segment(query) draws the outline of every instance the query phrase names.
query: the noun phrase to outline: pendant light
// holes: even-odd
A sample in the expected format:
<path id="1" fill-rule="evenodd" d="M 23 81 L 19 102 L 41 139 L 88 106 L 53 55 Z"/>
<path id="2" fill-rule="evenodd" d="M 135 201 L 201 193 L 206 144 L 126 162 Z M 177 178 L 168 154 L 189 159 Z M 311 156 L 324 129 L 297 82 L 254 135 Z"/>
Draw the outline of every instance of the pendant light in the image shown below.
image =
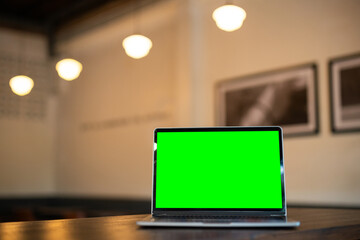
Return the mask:
<path id="1" fill-rule="evenodd" d="M 126 54 L 131 57 L 135 59 L 139 59 L 144 57 L 148 55 L 152 46 L 153 45 L 151 40 L 147 37 L 143 35 L 139 34 L 132 34 L 124 39 L 122 43 L 124 49 Z M 133 15 L 134 27 L 133 27 L 135 31 L 139 29 L 138 25 L 136 20 L 135 13 L 136 8 L 134 3 L 133 10 Z"/>
<path id="2" fill-rule="evenodd" d="M 71 81 L 79 77 L 80 74 L 82 70 L 82 64 L 78 61 L 74 59 L 69 58 L 65 58 L 58 62 L 55 67 L 57 72 L 60 77 L 67 81 Z"/>
<path id="3" fill-rule="evenodd" d="M 24 96 L 30 93 L 34 85 L 34 81 L 29 77 L 24 75 L 19 75 L 10 79 L 9 84 L 12 91 L 16 94 L 20 96 Z"/>
<path id="4" fill-rule="evenodd" d="M 16 94 L 20 96 L 24 96 L 29 94 L 34 86 L 34 82 L 30 77 L 23 75 L 17 75 L 13 77 L 9 80 L 9 85 L 12 91 Z M 19 49 L 18 55 L 17 66 L 17 71 L 20 72 L 24 71 L 24 67 L 22 62 L 20 59 L 24 58 L 25 60 L 26 50 L 25 42 L 22 40 L 26 38 L 24 37 L 23 39 L 20 35 L 19 37 L 19 45 L 18 49 Z"/>
<path id="5" fill-rule="evenodd" d="M 246 13 L 245 10 L 235 5 L 229 3 L 229 4 L 224 5 L 214 10 L 212 16 L 217 25 L 220 29 L 225 31 L 230 32 L 234 31 L 238 29 L 243 25 L 243 21 L 244 21 L 246 17 Z"/>
<path id="6" fill-rule="evenodd" d="M 152 46 L 152 41 L 148 38 L 145 36 L 137 34 L 136 34 L 126 37 L 123 41 L 123 46 L 127 55 L 135 59 L 139 59 L 144 57 L 147 56 Z"/>

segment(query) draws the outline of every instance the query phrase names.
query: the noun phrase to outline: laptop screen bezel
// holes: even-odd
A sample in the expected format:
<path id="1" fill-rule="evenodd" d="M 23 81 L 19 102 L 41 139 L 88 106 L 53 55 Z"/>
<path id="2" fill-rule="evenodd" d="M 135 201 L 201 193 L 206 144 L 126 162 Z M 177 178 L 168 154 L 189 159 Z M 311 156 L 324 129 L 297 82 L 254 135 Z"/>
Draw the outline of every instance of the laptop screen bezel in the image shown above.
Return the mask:
<path id="1" fill-rule="evenodd" d="M 277 126 L 260 126 L 258 127 L 207 127 L 185 128 L 155 128 L 154 133 L 153 165 L 153 177 L 151 207 L 151 212 L 153 216 L 161 216 L 184 215 L 227 215 L 260 216 L 264 215 L 271 216 L 286 216 L 286 204 L 285 181 L 283 147 L 283 139 L 282 128 Z M 162 132 L 215 132 L 218 131 L 277 131 L 279 136 L 280 160 L 281 183 L 282 199 L 282 208 L 156 208 L 156 171 L 157 149 L 157 133 Z"/>

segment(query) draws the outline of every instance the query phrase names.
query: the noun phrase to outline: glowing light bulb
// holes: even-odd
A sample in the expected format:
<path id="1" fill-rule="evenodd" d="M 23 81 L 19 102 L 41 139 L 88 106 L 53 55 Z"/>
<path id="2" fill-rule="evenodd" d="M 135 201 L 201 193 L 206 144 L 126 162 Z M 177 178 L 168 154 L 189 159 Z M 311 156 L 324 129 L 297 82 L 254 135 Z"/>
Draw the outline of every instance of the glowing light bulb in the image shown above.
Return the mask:
<path id="1" fill-rule="evenodd" d="M 82 64 L 76 60 L 67 58 L 60 61 L 56 64 L 56 69 L 58 73 L 59 76 L 65 80 L 70 81 L 74 80 L 74 79 L 78 78 L 82 70 Z"/>
<path id="2" fill-rule="evenodd" d="M 34 83 L 32 79 L 31 78 L 24 75 L 19 75 L 10 79 L 9 84 L 12 91 L 16 94 L 20 96 L 24 96 L 30 93 L 34 85 Z"/>
<path id="3" fill-rule="evenodd" d="M 237 6 L 233 5 L 224 5 L 214 10 L 212 16 L 215 21 L 217 26 L 222 30 L 229 32 L 230 32 L 234 31 L 238 29 L 243 25 L 243 21 L 245 20 L 246 16 L 246 12 L 241 8 Z"/>
<path id="4" fill-rule="evenodd" d="M 147 56 L 152 46 L 152 41 L 148 38 L 142 35 L 133 35 L 126 37 L 123 41 L 123 46 L 127 55 L 133 58 L 138 59 Z"/>

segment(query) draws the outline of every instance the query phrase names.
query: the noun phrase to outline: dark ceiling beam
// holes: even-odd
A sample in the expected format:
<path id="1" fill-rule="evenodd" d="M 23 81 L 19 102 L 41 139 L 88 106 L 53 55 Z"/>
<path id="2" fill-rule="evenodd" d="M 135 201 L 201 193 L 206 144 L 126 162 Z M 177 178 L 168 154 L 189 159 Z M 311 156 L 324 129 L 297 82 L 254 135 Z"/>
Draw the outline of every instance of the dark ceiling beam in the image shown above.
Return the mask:
<path id="1" fill-rule="evenodd" d="M 56 12 L 50 16 L 46 20 L 48 24 L 51 24 L 56 28 L 68 22 L 80 17 L 85 14 L 110 2 L 114 0 L 78 0 L 80 1 L 75 1 L 64 8 Z"/>
<path id="2" fill-rule="evenodd" d="M 30 5 L 32 6 L 27 7 L 27 11 L 30 12 L 33 17 L 38 19 L 39 21 L 46 22 L 47 20 L 47 16 L 54 14 L 54 12 L 58 11 L 61 9 L 61 5 L 62 1 L 46 0 L 30 0 L 34 3 Z"/>
<path id="3" fill-rule="evenodd" d="M 100 8 L 105 5 L 116 0 L 82 0 L 78 1 L 75 1 L 67 7 L 60 10 L 48 17 L 46 21 L 46 25 L 48 40 L 48 50 L 50 56 L 56 56 L 55 50 L 56 40 L 55 36 L 58 30 L 60 30 L 62 26 L 66 25 L 66 24 L 75 20 L 93 11 L 98 8 Z M 120 0 L 123 1 L 125 0 Z"/>
<path id="4" fill-rule="evenodd" d="M 59 0 L 55 1 L 51 0 L 31 0 L 33 5 L 21 8 L 16 12 L 16 6 L 25 6 L 26 0 L 16 1 L 8 3 L 0 1 L 0 26 L 31 32 L 44 34 L 48 40 L 48 51 L 50 56 L 55 56 L 55 46 L 58 39 L 65 39 L 106 23 L 112 20 L 138 10 L 161 0 Z"/>
<path id="5" fill-rule="evenodd" d="M 129 14 L 131 14 L 149 6 L 166 0 L 114 0 L 110 3 L 105 5 L 100 8 L 97 8 L 95 11 L 89 12 L 83 16 L 73 21 L 67 23 L 61 26 L 61 29 L 57 30 L 56 39 L 59 41 L 67 40 L 75 36 L 86 32 L 95 28 L 101 27 L 103 25 L 107 24 L 112 21 L 120 18 Z"/>
<path id="6" fill-rule="evenodd" d="M 15 29 L 30 32 L 38 33 L 42 34 L 46 34 L 47 30 L 46 25 L 30 19 L 23 18 L 5 15 L 1 13 L 0 18 L 0 26 L 2 27 Z"/>

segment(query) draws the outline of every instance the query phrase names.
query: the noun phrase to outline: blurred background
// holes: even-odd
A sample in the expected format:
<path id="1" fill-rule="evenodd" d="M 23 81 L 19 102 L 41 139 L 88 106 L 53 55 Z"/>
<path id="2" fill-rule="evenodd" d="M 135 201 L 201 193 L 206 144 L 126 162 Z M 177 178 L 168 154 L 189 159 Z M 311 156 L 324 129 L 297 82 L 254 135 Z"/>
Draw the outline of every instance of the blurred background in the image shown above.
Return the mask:
<path id="1" fill-rule="evenodd" d="M 243 8 L 247 15 L 242 27 L 230 33 L 219 29 L 212 18 L 213 11 L 226 3 L 220 0 L 62 0 L 46 1 L 5 0 L 0 3 L 0 221 L 9 221 L 97 216 L 150 212 L 152 173 L 152 132 L 155 127 L 216 126 L 216 107 L 215 85 L 223 80 L 308 63 L 317 64 L 317 90 L 319 130 L 316 134 L 284 138 L 287 203 L 294 206 L 329 206 L 360 207 L 360 132 L 334 134 L 331 129 L 329 66 L 330 59 L 360 52 L 360 0 L 234 0 L 233 4 Z M 153 44 L 147 56 L 138 59 L 128 56 L 123 47 L 123 39 L 135 33 L 146 36 Z M 59 76 L 55 68 L 58 61 L 65 58 L 74 58 L 83 65 L 79 78 L 67 82 Z M 32 77 L 34 86 L 29 94 L 22 96 L 14 95 L 8 81 L 17 74 Z"/>

